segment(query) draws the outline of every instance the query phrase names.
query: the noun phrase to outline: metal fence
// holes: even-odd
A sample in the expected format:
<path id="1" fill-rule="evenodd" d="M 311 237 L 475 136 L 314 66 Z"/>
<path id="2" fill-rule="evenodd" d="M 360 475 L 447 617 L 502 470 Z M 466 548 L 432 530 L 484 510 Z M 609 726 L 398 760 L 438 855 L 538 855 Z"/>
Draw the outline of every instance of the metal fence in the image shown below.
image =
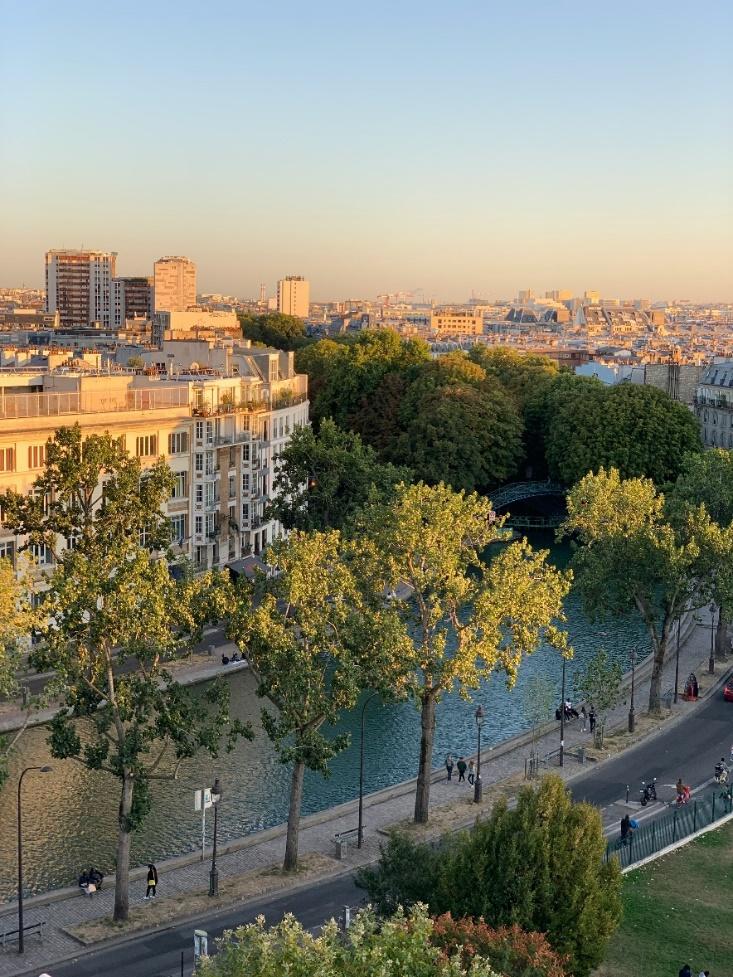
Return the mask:
<path id="1" fill-rule="evenodd" d="M 617 858 L 623 868 L 630 866 L 674 844 L 684 838 L 720 820 L 733 811 L 733 800 L 730 792 L 716 792 L 703 799 L 691 801 L 668 814 L 634 830 L 624 844 L 619 837 L 609 842 L 604 859 Z"/>

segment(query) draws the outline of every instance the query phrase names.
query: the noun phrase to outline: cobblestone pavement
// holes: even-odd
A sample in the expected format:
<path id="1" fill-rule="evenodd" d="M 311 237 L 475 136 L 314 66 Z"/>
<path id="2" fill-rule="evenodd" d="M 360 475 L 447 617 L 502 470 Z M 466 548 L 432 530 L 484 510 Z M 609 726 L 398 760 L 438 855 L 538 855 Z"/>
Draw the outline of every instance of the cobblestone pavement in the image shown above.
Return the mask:
<path id="1" fill-rule="evenodd" d="M 37 973 L 74 954 L 80 946 L 64 929 L 84 921 L 111 914 L 113 906 L 113 892 L 110 878 L 102 891 L 90 899 L 75 893 L 59 901 L 45 902 L 41 896 L 28 901 L 25 916 L 26 924 L 46 919 L 48 928 L 42 945 L 36 936 L 27 938 L 25 955 L 21 958 L 12 947 L 0 949 L 0 977 L 11 977 L 37 969 Z M 414 781 L 380 792 L 365 799 L 365 843 L 362 851 L 350 850 L 348 861 L 350 867 L 376 859 L 382 837 L 377 832 L 413 815 Z M 245 847 L 219 857 L 218 864 L 221 877 L 231 876 L 280 863 L 284 852 L 284 830 L 272 829 L 248 839 Z M 356 827 L 355 802 L 303 819 L 300 837 L 300 851 L 334 854 L 334 833 Z M 697 673 L 703 696 L 714 680 L 705 674 L 701 663 L 706 662 L 709 645 L 709 628 L 695 626 L 684 627 L 679 670 L 681 684 L 691 670 Z M 198 861 L 176 867 L 158 863 L 160 877 L 159 894 L 183 893 L 207 888 L 209 863 Z M 525 743 L 504 753 L 489 751 L 481 756 L 484 788 L 522 772 L 530 747 Z M 470 786 L 441 778 L 432 783 L 431 806 L 442 805 L 471 790 Z M 644 711 L 649 691 L 649 670 L 637 669 L 635 696 L 638 716 Z M 572 721 L 566 728 L 566 751 L 590 743 L 590 734 L 582 731 L 579 721 Z M 557 726 L 538 741 L 540 754 L 550 753 L 559 747 L 559 731 Z M 627 722 L 628 700 L 619 705 L 608 717 L 607 729 L 622 726 Z M 0 943 L 4 928 L 11 929 L 17 925 L 14 904 L 9 904 L 0 917 Z M 131 883 L 130 906 L 144 904 L 145 882 L 139 879 Z M 563 768 L 552 767 L 567 779 L 584 769 L 574 760 L 569 760 Z M 673 687 L 675 663 L 673 655 L 664 672 L 663 691 Z M 681 700 L 671 711 L 681 716 L 697 707 Z M 603 813 L 609 825 L 617 821 L 618 811 L 613 807 Z M 728 667 L 717 665 L 719 675 Z"/>

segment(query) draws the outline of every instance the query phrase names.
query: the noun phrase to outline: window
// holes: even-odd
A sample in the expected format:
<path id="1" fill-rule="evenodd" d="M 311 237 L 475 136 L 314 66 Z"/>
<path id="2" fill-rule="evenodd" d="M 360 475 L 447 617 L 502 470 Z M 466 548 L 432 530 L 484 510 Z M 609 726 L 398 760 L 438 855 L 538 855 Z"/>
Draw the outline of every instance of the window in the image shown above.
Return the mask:
<path id="1" fill-rule="evenodd" d="M 206 458 L 205 473 L 208 475 L 213 474 L 215 470 L 215 459 L 214 452 L 206 452 Z"/>
<path id="2" fill-rule="evenodd" d="M 175 432 L 168 435 L 168 454 L 177 454 L 186 453 L 188 450 L 188 434 L 185 432 Z"/>
<path id="3" fill-rule="evenodd" d="M 188 493 L 187 488 L 187 472 L 175 472 L 175 477 L 172 495 L 171 496 L 172 499 L 178 499 L 187 497 Z"/>
<path id="4" fill-rule="evenodd" d="M 229 469 L 235 468 L 236 464 L 236 453 L 235 448 L 229 448 Z"/>
<path id="5" fill-rule="evenodd" d="M 157 435 L 148 435 L 146 436 L 140 436 L 136 438 L 136 457 L 147 457 L 157 455 Z"/>
<path id="6" fill-rule="evenodd" d="M 198 505 L 203 504 L 203 484 L 197 484 L 195 490 L 195 501 Z"/>
<path id="7" fill-rule="evenodd" d="M 43 468 L 45 464 L 46 448 L 46 444 L 28 446 L 28 469 L 36 469 Z"/>
<path id="8" fill-rule="evenodd" d="M 12 562 L 14 561 L 15 547 L 13 541 L 0 541 L 0 559 L 8 559 Z"/>
<path id="9" fill-rule="evenodd" d="M 242 517 L 243 523 L 247 523 L 249 520 L 249 503 L 244 503 L 242 506 Z"/>
<path id="10" fill-rule="evenodd" d="M 206 483 L 205 501 L 207 506 L 213 506 L 216 501 L 215 490 L 214 492 L 215 487 L 213 483 Z"/>
<path id="11" fill-rule="evenodd" d="M 183 542 L 186 536 L 186 514 L 179 514 L 171 517 L 170 521 L 171 525 L 171 531 L 173 540 L 179 544 Z"/>
<path id="12" fill-rule="evenodd" d="M 210 536 L 214 534 L 216 527 L 215 518 L 215 514 L 211 513 L 206 515 L 206 534 Z"/>
<path id="13" fill-rule="evenodd" d="M 236 493 L 236 481 L 235 476 L 231 475 L 228 478 L 229 494 L 229 498 L 234 498 Z"/>
<path id="14" fill-rule="evenodd" d="M 242 493 L 249 493 L 250 489 L 250 473 L 242 473 Z"/>
<path id="15" fill-rule="evenodd" d="M 250 445 L 251 444 L 247 443 L 242 445 L 242 461 L 245 463 L 249 463 L 250 459 Z"/>
<path id="16" fill-rule="evenodd" d="M 195 471 L 198 473 L 202 473 L 204 469 L 204 454 L 201 452 L 197 452 L 195 455 Z"/>
<path id="17" fill-rule="evenodd" d="M 43 566 L 51 564 L 53 561 L 51 550 L 44 544 L 32 544 L 30 547 L 30 552 L 33 558 L 38 564 Z"/>
<path id="18" fill-rule="evenodd" d="M 195 421 L 195 437 L 198 442 L 203 441 L 204 431 L 204 421 Z"/>
<path id="19" fill-rule="evenodd" d="M 202 534 L 203 530 L 203 517 L 199 515 L 195 515 L 195 533 L 198 535 Z"/>
<path id="20" fill-rule="evenodd" d="M 15 470 L 15 448 L 4 448 L 0 450 L 0 472 L 11 472 Z"/>
<path id="21" fill-rule="evenodd" d="M 214 443 L 214 424 L 209 420 L 206 424 L 206 443 L 210 445 Z"/>

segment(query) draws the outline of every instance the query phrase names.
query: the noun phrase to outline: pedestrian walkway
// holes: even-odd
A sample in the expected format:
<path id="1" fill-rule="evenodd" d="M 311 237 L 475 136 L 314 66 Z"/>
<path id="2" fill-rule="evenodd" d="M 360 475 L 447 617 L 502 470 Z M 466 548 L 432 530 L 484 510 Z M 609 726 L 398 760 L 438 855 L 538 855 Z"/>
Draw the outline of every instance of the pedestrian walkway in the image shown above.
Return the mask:
<path id="1" fill-rule="evenodd" d="M 89 900 L 76 891 L 64 899 L 39 897 L 26 901 L 26 924 L 47 921 L 45 943 L 29 938 L 24 961 L 12 948 L 0 950 L 0 977 L 7 977 L 52 968 L 54 962 L 75 956 L 82 948 L 65 930 L 88 920 L 111 915 L 113 906 L 113 879 L 108 879 L 103 890 Z M 334 862 L 334 870 L 353 867 L 376 859 L 387 828 L 412 817 L 415 785 L 414 780 L 365 797 L 365 840 L 363 850 L 350 849 L 346 864 Z M 249 836 L 239 843 L 229 844 L 218 860 L 219 874 L 224 878 L 282 863 L 285 835 L 284 826 Z M 356 801 L 303 819 L 300 835 L 300 853 L 317 852 L 331 856 L 335 853 L 334 834 L 356 827 Z M 481 769 L 484 791 L 511 778 L 516 783 L 522 779 L 530 746 L 527 735 L 482 754 Z M 209 864 L 188 857 L 157 864 L 160 875 L 159 897 L 182 895 L 207 888 Z M 710 629 L 690 624 L 683 632 L 679 669 L 681 683 L 691 671 L 696 671 L 703 697 L 717 679 L 704 673 L 700 665 L 706 661 Z M 431 809 L 447 808 L 459 798 L 472 796 L 469 784 L 458 784 L 456 776 L 448 783 L 444 770 L 436 770 L 431 792 Z M 637 716 L 645 710 L 648 698 L 650 669 L 647 662 L 636 669 L 635 692 Z M 565 739 L 566 754 L 572 754 L 578 747 L 591 745 L 590 732 L 583 732 L 577 719 L 566 726 Z M 536 749 L 541 755 L 552 754 L 559 746 L 559 722 L 537 740 Z M 607 730 L 626 725 L 629 706 L 627 698 L 607 718 Z M 468 804 L 457 809 L 450 827 L 457 828 L 473 822 L 477 810 Z M 142 869 L 131 884 L 130 905 L 135 906 L 144 903 L 145 886 Z M 671 707 L 672 716 L 662 727 L 693 712 L 697 704 L 681 701 Z M 565 766 L 550 769 L 568 779 L 587 769 L 568 757 Z M 674 687 L 675 660 L 673 655 L 663 674 L 662 691 Z M 607 824 L 616 828 L 619 819 L 614 811 Z M 717 665 L 718 677 L 730 667 Z M 0 916 L 0 932 L 8 919 Z M 4 908 L 12 915 L 13 904 Z"/>

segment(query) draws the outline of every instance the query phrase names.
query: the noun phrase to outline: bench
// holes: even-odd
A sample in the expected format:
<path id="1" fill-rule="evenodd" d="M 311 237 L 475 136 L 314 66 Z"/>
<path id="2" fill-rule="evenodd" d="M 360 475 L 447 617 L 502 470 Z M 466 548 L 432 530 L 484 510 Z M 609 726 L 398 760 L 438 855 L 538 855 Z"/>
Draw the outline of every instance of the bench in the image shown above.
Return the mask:
<path id="1" fill-rule="evenodd" d="M 337 832 L 334 836 L 334 841 L 336 845 L 336 857 L 341 860 L 347 856 L 349 842 L 358 841 L 358 827 L 341 832 Z"/>
<path id="2" fill-rule="evenodd" d="M 10 943 L 15 943 L 19 941 L 20 931 L 17 926 L 13 929 L 8 929 L 4 927 L 0 933 L 0 945 L 3 947 Z M 23 926 L 23 936 L 39 935 L 42 942 L 44 938 L 44 931 L 46 924 L 46 920 L 41 921 Z"/>

